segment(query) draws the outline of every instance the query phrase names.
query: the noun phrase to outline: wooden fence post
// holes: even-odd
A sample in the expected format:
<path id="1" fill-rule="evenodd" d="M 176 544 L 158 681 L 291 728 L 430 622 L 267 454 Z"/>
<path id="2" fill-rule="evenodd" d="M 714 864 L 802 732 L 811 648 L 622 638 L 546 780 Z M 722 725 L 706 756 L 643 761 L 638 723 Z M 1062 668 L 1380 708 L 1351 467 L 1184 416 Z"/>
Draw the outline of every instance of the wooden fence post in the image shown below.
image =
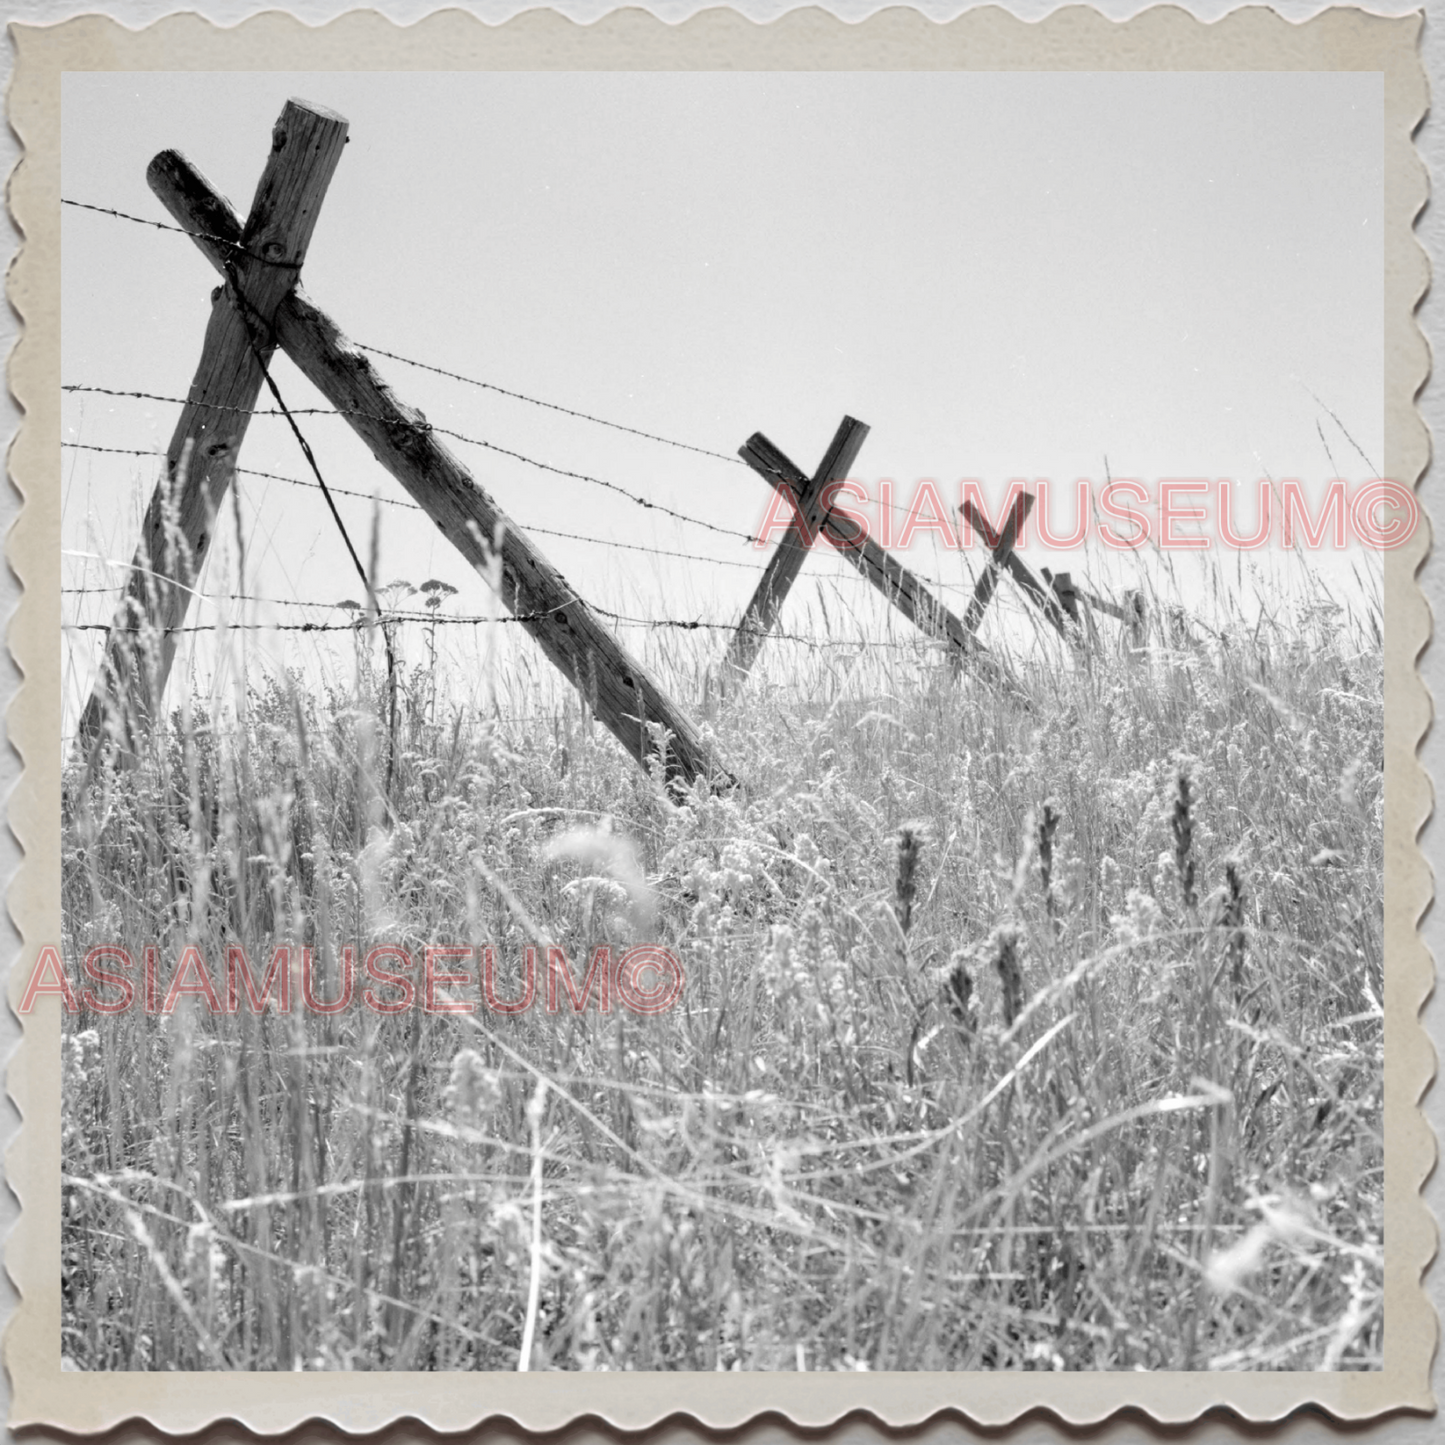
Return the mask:
<path id="1" fill-rule="evenodd" d="M 806 560 L 810 539 L 817 536 L 824 515 L 823 494 L 830 484 L 846 477 L 869 431 L 868 425 L 845 416 L 816 474 L 808 480 L 795 499 L 799 522 L 794 523 L 777 545 L 725 655 L 721 678 L 724 682 L 745 677 L 762 646 L 763 640 L 776 621 L 787 594 Z M 741 448 L 739 454 L 752 465 L 749 450 L 761 437 L 760 433 Z"/>
<path id="2" fill-rule="evenodd" d="M 236 456 L 263 383 L 263 369 L 251 345 L 255 319 L 243 315 L 233 287 L 240 285 L 250 308 L 268 326 L 278 303 L 296 282 L 327 189 L 346 142 L 347 121 L 329 111 L 294 99 L 287 102 L 273 130 L 272 145 L 244 230 L 236 223 L 217 265 L 228 282 L 213 293 L 213 306 L 196 375 L 166 455 L 166 470 L 152 497 L 122 603 L 109 633 L 97 680 L 78 727 L 81 751 L 95 744 L 113 708 L 125 732 L 125 746 L 133 746 L 137 724 L 155 715 L 165 688 L 191 592 L 207 554 L 217 510 L 232 479 Z M 204 229 L 211 217 L 201 214 L 188 222 L 192 229 Z"/>
<path id="3" fill-rule="evenodd" d="M 363 439 L 375 455 L 469 562 L 480 568 L 496 538 L 502 561 L 502 599 L 552 662 L 592 704 L 595 714 L 642 766 L 657 753 L 656 728 L 668 734 L 662 762 L 668 783 L 703 781 L 724 788 L 735 782 L 690 720 L 643 667 L 624 648 L 539 551 L 433 433 L 423 414 L 398 401 L 367 359 L 296 285 L 274 309 L 272 323 L 276 342 Z M 153 191 L 217 269 L 224 271 L 228 251 L 241 229 L 229 206 L 182 157 L 169 152 L 155 161 L 148 172 Z"/>

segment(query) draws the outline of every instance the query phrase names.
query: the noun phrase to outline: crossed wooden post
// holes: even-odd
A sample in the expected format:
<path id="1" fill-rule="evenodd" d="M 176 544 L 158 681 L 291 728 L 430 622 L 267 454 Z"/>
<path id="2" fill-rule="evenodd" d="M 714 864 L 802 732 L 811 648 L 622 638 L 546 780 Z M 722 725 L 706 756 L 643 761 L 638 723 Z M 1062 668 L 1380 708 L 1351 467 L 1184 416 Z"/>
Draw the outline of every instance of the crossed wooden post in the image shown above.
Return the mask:
<path id="1" fill-rule="evenodd" d="M 745 677 L 779 614 L 783 603 L 806 558 L 810 539 L 817 538 L 824 515 L 824 493 L 831 484 L 846 477 L 868 433 L 868 425 L 845 416 L 816 474 L 805 482 L 793 500 L 798 520 L 790 526 L 772 555 L 725 656 L 723 679 Z M 759 433 L 739 452 L 757 471 L 766 466 L 763 452 L 753 450 L 756 442 L 768 446 Z"/>
<path id="2" fill-rule="evenodd" d="M 128 699 L 130 711 L 115 709 L 132 744 L 139 719 L 156 715 L 177 647 L 177 634 L 208 550 L 216 513 L 232 479 L 236 457 L 264 381 L 262 359 L 271 355 L 275 341 L 264 337 L 253 347 L 248 321 L 222 286 L 216 290 L 198 369 L 166 455 L 165 473 L 150 502 L 126 592 L 109 635 L 99 677 L 79 725 L 82 751 L 99 736 L 113 700 Z M 273 130 L 272 147 L 243 231 L 223 201 L 216 201 L 231 221 L 230 241 L 218 266 L 243 293 L 262 326 L 270 326 L 278 303 L 295 284 L 326 192 L 346 142 L 348 123 L 328 110 L 289 102 Z M 188 228 L 211 234 L 222 219 L 212 207 L 188 219 Z M 152 171 L 166 159 L 157 156 Z"/>
<path id="3" fill-rule="evenodd" d="M 789 501 L 808 534 L 827 537 L 873 586 L 917 628 L 946 645 L 955 671 L 967 660 L 986 680 L 1016 692 L 1021 691 L 1003 666 L 977 639 L 974 632 L 929 591 L 920 579 L 871 537 L 821 504 L 828 483 L 844 476 L 868 430 L 865 425 L 846 416 L 817 473 L 811 479 L 761 433 L 755 433 L 739 451 L 746 463 Z M 728 670 L 736 677 L 748 670 L 802 565 L 807 548 L 796 520 L 776 551 L 727 652 Z"/>
<path id="4" fill-rule="evenodd" d="M 977 583 L 964 622 L 972 632 L 977 628 L 995 591 L 1000 570 L 1007 570 L 1056 631 L 1073 646 L 1079 634 L 1070 628 L 1070 615 L 1065 611 L 1061 589 L 1043 585 L 1014 551 L 1018 536 L 1035 502 L 1033 493 L 1021 493 L 999 532 L 995 532 L 971 501 L 965 500 L 962 510 L 969 525 L 980 534 L 992 552 Z"/>
<path id="5" fill-rule="evenodd" d="M 470 563 L 481 569 L 493 544 L 501 554 L 502 600 L 633 757 L 644 766 L 658 752 L 657 731 L 665 733 L 664 766 L 668 783 L 733 783 L 695 727 L 453 455 L 436 439 L 422 414 L 398 401 L 365 357 L 301 291 L 297 278 L 321 203 L 346 139 L 347 121 L 317 106 L 288 101 L 273 134 L 273 146 L 245 227 L 193 166 L 175 151 L 162 152 L 147 167 L 150 187 L 226 281 L 216 291 L 200 367 L 167 457 L 167 473 L 153 498 L 127 597 L 108 638 L 104 663 L 79 731 L 83 749 L 97 740 L 109 710 L 128 692 L 145 716 L 154 716 L 172 663 L 178 627 L 209 544 L 215 513 L 231 480 L 237 451 L 265 377 L 247 326 L 269 329 L 256 348 L 263 357 L 279 344 Z M 139 611 L 159 632 L 159 646 L 143 670 L 127 640 Z M 166 544 L 173 489 L 185 548 Z M 189 441 L 190 466 L 181 478 L 179 463 Z"/>

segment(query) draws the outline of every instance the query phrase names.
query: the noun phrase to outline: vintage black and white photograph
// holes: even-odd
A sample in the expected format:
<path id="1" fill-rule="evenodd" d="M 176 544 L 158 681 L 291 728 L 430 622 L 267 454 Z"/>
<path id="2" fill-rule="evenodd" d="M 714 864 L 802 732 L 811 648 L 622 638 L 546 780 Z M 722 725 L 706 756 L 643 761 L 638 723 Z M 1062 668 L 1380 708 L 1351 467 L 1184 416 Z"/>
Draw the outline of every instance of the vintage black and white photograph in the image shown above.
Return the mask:
<path id="1" fill-rule="evenodd" d="M 138 1371 L 1379 1371 L 1384 1363 L 1384 564 L 1420 522 L 1410 482 L 1386 475 L 1383 84 L 1379 72 L 70 72 L 62 82 L 62 939 L 37 962 L 23 1005 L 62 998 L 61 1352 L 67 1370 Z"/>

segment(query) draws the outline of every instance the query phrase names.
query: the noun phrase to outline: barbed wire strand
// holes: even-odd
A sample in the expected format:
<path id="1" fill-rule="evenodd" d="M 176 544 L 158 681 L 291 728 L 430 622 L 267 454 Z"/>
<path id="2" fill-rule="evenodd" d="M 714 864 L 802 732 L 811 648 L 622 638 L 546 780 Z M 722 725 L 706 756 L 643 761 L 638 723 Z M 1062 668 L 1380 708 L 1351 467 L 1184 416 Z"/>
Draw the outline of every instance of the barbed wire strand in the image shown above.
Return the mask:
<path id="1" fill-rule="evenodd" d="M 500 447 L 425 423 L 417 425 L 515 458 L 548 471 L 586 481 L 617 492 L 645 508 L 659 510 L 678 519 L 756 546 L 768 546 L 756 535 L 722 527 L 683 514 L 629 492 L 615 484 L 585 474 L 569 472 Z M 524 527 L 525 531 L 690 560 L 756 570 L 753 564 L 706 557 L 643 544 L 612 542 L 542 526 Z M 130 399 L 145 399 L 184 404 L 177 398 L 142 392 L 126 392 L 95 386 L 68 383 L 61 390 L 81 393 L 110 395 Z M 106 448 L 92 444 L 62 442 L 63 447 L 124 455 L 151 456 L 155 454 L 137 449 Z M 290 408 L 290 415 L 358 415 L 373 420 L 386 420 L 360 412 L 349 412 L 332 408 Z M 302 479 L 237 467 L 238 472 L 305 487 L 315 485 Z M 933 576 L 923 578 L 934 590 L 972 592 L 973 583 L 950 583 Z M 413 502 L 381 497 L 383 503 L 411 510 L 426 511 Z M 371 501 L 372 497 L 360 492 L 332 486 L 332 493 Z M 273 408 L 254 410 L 251 415 L 268 416 L 283 415 Z M 219 410 L 243 410 L 223 406 Z"/>
<path id="2" fill-rule="evenodd" d="M 273 409 L 211 407 L 215 410 L 249 411 L 250 415 L 280 415 L 285 418 L 306 458 L 366 590 L 374 614 L 389 622 L 415 621 L 428 625 L 476 624 L 496 620 L 517 623 L 543 620 L 555 611 L 493 618 L 474 618 L 382 611 L 333 499 L 333 492 L 364 499 L 366 495 L 349 489 L 328 487 L 307 441 L 294 418 L 298 415 L 354 416 L 383 423 L 390 419 L 341 408 L 288 408 L 257 345 L 247 317 L 248 339 L 277 407 Z M 360 350 L 530 404 L 634 436 L 732 464 L 746 465 L 743 459 L 619 423 L 364 343 L 355 343 Z M 558 475 L 611 490 L 644 509 L 659 511 L 677 520 L 756 545 L 759 537 L 707 522 L 641 496 L 602 478 L 549 464 L 492 442 L 424 421 L 412 425 Z M 938 647 L 938 642 L 914 639 L 907 643 L 872 642 L 809 638 L 801 635 L 699 620 L 631 618 L 594 605 L 592 610 L 618 624 L 689 630 L 738 631 L 813 646 L 890 646 L 916 650 L 921 646 Z M 269 265 L 294 267 L 296 263 L 259 256 L 233 240 L 110 208 L 62 197 L 62 204 L 112 218 L 221 245 L 229 256 L 244 255 Z M 322 632 L 359 630 L 366 620 L 343 624 L 201 624 L 165 629 L 173 633 L 237 630 Z M 533 532 L 721 565 L 750 567 L 748 563 L 709 558 L 630 543 L 602 543 L 600 539 L 534 526 Z M 74 384 L 62 386 L 62 391 L 149 400 L 184 406 L 187 400 L 152 393 Z M 303 607 L 339 605 L 237 595 L 239 600 Z M 302 486 L 313 485 L 300 479 L 237 467 L 237 472 Z M 141 631 L 112 624 L 67 624 L 71 631 Z M 151 455 L 144 452 L 71 443 L 70 447 L 114 454 Z M 229 262 L 226 269 L 241 305 L 250 311 Z M 414 503 L 377 498 L 390 504 L 423 510 Z M 394 667 L 389 637 L 383 628 L 390 666 Z M 907 516 L 908 509 L 884 503 L 891 510 Z M 74 593 L 109 589 L 62 589 Z M 932 585 L 943 590 L 949 586 L 934 579 Z"/>
<path id="3" fill-rule="evenodd" d="M 744 570 L 757 575 L 759 569 L 758 563 L 694 554 L 656 546 L 595 537 L 545 526 L 518 523 L 523 532 L 582 542 L 591 545 Z M 376 496 L 330 484 L 331 493 L 425 514 L 425 509 L 408 500 Z M 143 449 L 106 447 L 101 445 L 76 442 L 61 442 L 62 448 L 156 459 L 157 453 Z M 281 482 L 308 490 L 315 490 L 317 484 L 304 479 L 254 469 L 237 467 L 236 474 Z M 972 584 L 946 582 L 933 575 L 922 579 L 934 590 L 963 594 L 972 592 Z M 259 597 L 250 600 L 293 606 L 328 606 L 332 604 Z M 103 593 L 116 588 L 95 587 L 91 588 L 62 588 L 63 593 Z M 106 558 L 95 557 L 111 566 L 129 566 Z"/>
<path id="4" fill-rule="evenodd" d="M 587 483 L 617 493 L 642 508 L 659 512 L 680 521 L 719 534 L 754 543 L 761 540 L 753 534 L 715 524 L 679 511 L 632 492 L 618 484 L 593 475 L 555 466 L 500 445 L 422 420 L 414 423 L 399 423 L 395 417 L 384 417 L 358 410 L 329 407 L 289 408 L 290 416 L 318 415 L 361 418 L 388 426 L 405 425 L 418 432 L 436 434 L 504 456 L 555 475 Z M 108 395 L 123 399 L 142 399 L 183 406 L 189 404 L 184 398 L 147 392 L 73 383 L 62 385 L 62 392 Z M 209 410 L 244 412 L 253 416 L 278 416 L 283 414 L 275 408 L 250 409 L 221 404 L 207 404 Z"/>
<path id="5" fill-rule="evenodd" d="M 631 617 L 588 603 L 591 611 L 614 623 L 656 630 L 666 629 L 688 631 L 734 632 L 821 649 L 872 649 L 877 648 L 916 653 L 935 651 L 949 647 L 949 643 L 920 634 L 911 640 L 832 638 L 696 619 L 660 619 Z M 362 620 L 346 623 L 241 623 L 187 624 L 163 629 L 144 622 L 117 628 L 108 623 L 62 623 L 62 632 L 120 631 L 130 635 L 166 633 L 170 635 L 246 631 L 317 633 L 362 632 L 367 624 Z M 551 611 L 521 614 L 501 614 L 494 618 L 481 615 L 436 615 L 411 612 L 384 614 L 388 623 L 479 626 L 493 623 L 521 623 L 543 621 L 555 614 Z M 302 606 L 337 606 L 317 603 Z"/>
<path id="6" fill-rule="evenodd" d="M 361 350 L 513 399 L 668 446 L 736 465 L 745 465 L 740 457 L 666 437 L 507 388 L 495 383 L 436 366 L 366 343 L 352 342 Z M 257 255 L 230 239 L 142 217 L 113 208 L 62 198 L 62 204 L 117 219 L 222 245 L 233 251 L 273 265 L 296 265 L 292 262 L 279 262 Z"/>
<path id="7" fill-rule="evenodd" d="M 599 546 L 629 550 L 686 560 L 753 571 L 759 570 L 756 563 L 689 553 L 656 546 L 595 537 L 544 526 L 518 523 L 524 532 L 584 542 Z M 410 500 L 380 496 L 342 487 L 332 483 L 329 488 L 333 494 L 425 514 L 425 509 Z M 117 448 L 85 443 L 62 441 L 62 448 L 109 454 L 134 456 L 155 459 L 159 456 L 155 451 L 132 448 Z M 237 474 L 281 482 L 308 490 L 316 490 L 316 483 L 305 479 L 248 468 L 236 467 Z"/>
<path id="8" fill-rule="evenodd" d="M 735 465 L 747 465 L 741 457 L 673 439 L 503 387 L 498 384 L 439 367 L 369 344 L 353 340 L 352 344 L 361 350 L 513 399 L 637 437 Z"/>
<path id="9" fill-rule="evenodd" d="M 233 238 L 224 237 L 142 217 L 115 209 L 61 197 L 61 205 L 100 214 L 160 230 L 182 234 L 197 240 L 206 240 L 225 248 L 228 254 L 244 255 L 253 260 L 269 266 L 286 269 L 300 270 L 300 263 L 290 260 L 280 260 L 255 253 Z"/>
<path id="10" fill-rule="evenodd" d="M 358 349 L 521 401 L 625 433 L 736 465 L 748 465 L 741 457 L 679 441 L 503 387 L 498 384 L 432 365 L 376 346 L 353 341 Z M 232 240 L 137 216 L 111 208 L 63 198 L 63 204 L 161 230 L 211 241 L 271 265 L 295 265 L 255 255 Z M 906 517 L 912 509 L 878 499 L 876 505 Z M 453 432 L 442 432 L 462 440 L 472 440 Z M 490 444 L 473 440 L 475 445 L 486 446 Z"/>

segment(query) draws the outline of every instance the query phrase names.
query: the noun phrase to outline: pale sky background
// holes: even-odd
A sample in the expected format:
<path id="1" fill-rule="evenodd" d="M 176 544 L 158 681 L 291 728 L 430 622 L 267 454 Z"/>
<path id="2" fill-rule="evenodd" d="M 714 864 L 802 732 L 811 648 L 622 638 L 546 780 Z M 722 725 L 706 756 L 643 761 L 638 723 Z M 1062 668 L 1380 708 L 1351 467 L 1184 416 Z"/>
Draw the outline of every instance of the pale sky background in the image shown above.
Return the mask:
<path id="1" fill-rule="evenodd" d="M 844 413 L 872 426 L 852 474 L 871 488 L 934 478 L 951 504 L 966 476 L 1000 500 L 1010 479 L 1047 477 L 1071 497 L 1075 479 L 1138 478 L 1211 477 L 1365 481 L 1383 464 L 1381 79 L 1373 74 L 532 74 L 72 74 L 65 76 L 63 196 L 166 221 L 143 176 L 157 150 L 181 149 L 245 217 L 282 104 L 294 94 L 341 112 L 352 126 L 302 273 L 306 290 L 356 341 L 726 455 L 758 429 L 811 472 Z M 736 623 L 767 554 L 490 451 L 447 443 L 585 598 L 632 616 Z M 216 275 L 187 238 L 64 207 L 63 382 L 184 397 L 196 367 Z M 747 468 L 600 428 L 381 358 L 381 375 L 434 422 L 565 469 L 588 473 L 723 528 L 756 530 L 769 494 Z M 318 491 L 243 474 L 247 590 L 278 603 L 248 608 L 247 620 L 338 622 L 360 587 Z M 108 622 L 159 460 L 65 449 L 65 549 L 64 586 L 104 589 L 64 596 L 67 621 Z M 487 591 L 420 512 L 382 506 L 381 581 L 443 579 L 460 589 L 448 611 L 485 612 Z M 67 393 L 64 441 L 164 453 L 180 410 L 173 404 Z M 803 626 L 818 596 L 852 628 L 881 628 L 887 611 L 840 558 L 820 549 L 789 600 L 781 626 Z M 301 418 L 328 483 L 397 502 L 406 495 L 338 417 Z M 1255 577 L 1215 550 L 1248 615 L 1299 588 L 1298 559 L 1258 556 Z M 256 417 L 240 466 L 304 479 L 308 468 L 281 418 Z M 962 608 L 981 556 L 943 551 L 925 534 L 904 559 Z M 1158 562 L 1089 552 L 1054 560 L 1034 546 L 1027 560 L 1067 567 L 1113 596 Z M 252 645 L 298 666 L 346 671 L 350 640 L 291 633 Z M 88 689 L 101 634 L 67 638 L 67 726 Z M 1314 560 L 1342 602 L 1379 561 L 1355 548 Z M 982 634 L 997 643 L 1026 629 L 1018 594 L 1005 583 Z M 220 597 L 235 587 L 235 553 L 223 536 L 202 587 Z M 283 357 L 273 372 L 293 408 L 325 404 Z M 441 630 L 455 669 L 475 675 L 476 630 Z M 370 502 L 341 498 L 344 519 L 365 558 L 373 525 Z M 694 555 L 689 561 L 544 535 L 543 527 Z M 1193 563 L 1176 555 L 1174 587 L 1191 607 L 1209 603 Z M 667 634 L 625 628 L 627 644 L 645 653 Z M 409 662 L 424 655 L 420 628 L 402 637 Z"/>

